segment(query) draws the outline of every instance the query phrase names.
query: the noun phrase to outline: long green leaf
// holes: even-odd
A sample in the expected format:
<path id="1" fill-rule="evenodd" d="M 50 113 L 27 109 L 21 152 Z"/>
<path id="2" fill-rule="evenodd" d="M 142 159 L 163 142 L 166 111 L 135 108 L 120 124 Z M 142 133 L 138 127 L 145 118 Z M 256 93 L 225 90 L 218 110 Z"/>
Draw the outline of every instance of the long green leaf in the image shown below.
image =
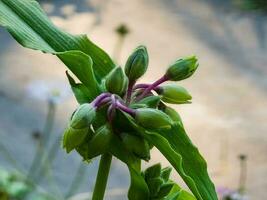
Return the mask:
<path id="1" fill-rule="evenodd" d="M 88 39 L 86 35 L 81 35 L 75 36 L 61 30 L 54 26 L 43 11 L 38 3 L 34 0 L 0 0 L 0 25 L 5 27 L 18 42 L 25 47 L 49 53 L 56 54 L 62 52 L 73 50 L 78 50 L 88 55 L 92 58 L 94 65 L 93 67 L 98 81 L 107 74 L 115 65 L 107 54 Z M 73 64 L 59 56 L 66 65 L 71 69 Z"/>
<path id="2" fill-rule="evenodd" d="M 193 145 L 191 141 L 187 135 L 183 127 L 177 123 L 174 124 L 171 129 L 167 130 L 161 130 L 160 133 L 148 131 L 134 123 L 132 120 L 131 121 L 133 126 L 137 131 L 140 134 L 158 149 L 167 159 L 176 170 L 183 179 L 192 192 L 198 200 L 218 200 L 214 185 L 210 179 L 207 170 L 207 165 L 205 161 L 199 152 L 197 148 Z"/>

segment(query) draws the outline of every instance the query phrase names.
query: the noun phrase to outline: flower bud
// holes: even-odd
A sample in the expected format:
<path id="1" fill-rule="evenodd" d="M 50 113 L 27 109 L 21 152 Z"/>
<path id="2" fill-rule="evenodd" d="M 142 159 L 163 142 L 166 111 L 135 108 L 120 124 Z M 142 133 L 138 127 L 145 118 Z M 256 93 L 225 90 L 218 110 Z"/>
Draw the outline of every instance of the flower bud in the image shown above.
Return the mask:
<path id="1" fill-rule="evenodd" d="M 123 71 L 120 67 L 117 67 L 111 71 L 107 76 L 105 82 L 105 84 L 107 91 L 111 92 L 109 93 L 117 94 L 120 96 L 124 94 L 126 90 L 128 84 L 128 80 Z"/>
<path id="2" fill-rule="evenodd" d="M 179 86 L 175 84 L 166 84 L 168 85 L 161 86 L 157 91 L 162 97 L 161 96 L 161 100 L 167 103 L 176 104 L 190 103 L 190 101 L 188 101 L 192 99 L 192 97 L 184 87 Z"/>
<path id="3" fill-rule="evenodd" d="M 81 129 L 89 127 L 92 123 L 94 119 L 96 114 L 96 110 L 95 110 L 94 106 L 88 103 L 86 103 L 81 105 L 80 105 L 73 115 L 70 122 L 69 126 L 74 129 Z"/>
<path id="4" fill-rule="evenodd" d="M 131 152 L 135 154 L 138 157 L 147 161 L 150 159 L 150 147 L 147 141 L 140 137 L 133 134 L 127 133 L 121 133 L 121 137 L 124 144 L 126 148 L 127 149 Z"/>
<path id="5" fill-rule="evenodd" d="M 69 124 L 64 133 L 63 140 L 63 148 L 65 148 L 67 152 L 68 153 L 81 144 L 90 130 L 90 126 L 92 122 L 95 117 L 95 108 L 90 104 L 86 103 L 81 105 L 80 105 L 78 109 L 76 110 L 72 116 Z"/>
<path id="6" fill-rule="evenodd" d="M 160 129 L 164 128 L 167 129 L 171 128 L 172 122 L 171 118 L 168 115 L 161 111 L 156 109 L 148 108 L 140 108 L 136 110 L 136 114 L 135 118 L 138 124 L 146 128 L 151 129 Z"/>
<path id="7" fill-rule="evenodd" d="M 155 108 L 159 105 L 160 99 L 160 98 L 161 97 L 152 95 L 147 97 L 146 97 L 140 100 L 138 103 L 142 104 L 146 104 L 148 106 L 146 107 Z"/>
<path id="8" fill-rule="evenodd" d="M 135 50 L 130 56 L 127 61 L 125 65 L 125 73 L 129 79 L 131 81 L 135 81 L 142 76 L 146 72 L 148 65 L 149 60 L 148 58 L 148 54 L 145 46 L 140 46 L 135 49 Z"/>
<path id="9" fill-rule="evenodd" d="M 163 110 L 163 112 L 167 114 L 173 121 L 173 122 L 177 122 L 178 123 L 182 126 L 183 126 L 182 120 L 178 112 L 176 112 L 176 110 L 170 107 L 166 106 Z"/>
<path id="10" fill-rule="evenodd" d="M 73 149 L 77 147 L 81 144 L 82 144 L 87 135 L 90 128 L 88 127 L 87 127 L 80 129 L 75 129 L 69 126 L 65 131 L 64 133 L 63 140 L 63 148 L 67 150 L 65 151 L 68 153 L 72 151 Z"/>
<path id="11" fill-rule="evenodd" d="M 103 125 L 103 126 L 96 130 L 96 131 L 92 138 L 81 146 L 82 147 L 77 148 L 77 150 L 80 154 L 82 153 L 84 158 L 86 158 L 86 160 L 91 159 L 97 156 L 106 152 L 109 146 L 110 141 L 112 136 L 112 132 L 109 126 L 107 125 Z"/>
<path id="12" fill-rule="evenodd" d="M 190 56 L 192 57 L 189 57 L 177 60 L 176 62 L 169 67 L 166 73 L 166 77 L 167 76 L 169 80 L 174 81 L 179 81 L 190 77 L 196 70 L 198 66 L 197 58 L 194 56 Z"/>

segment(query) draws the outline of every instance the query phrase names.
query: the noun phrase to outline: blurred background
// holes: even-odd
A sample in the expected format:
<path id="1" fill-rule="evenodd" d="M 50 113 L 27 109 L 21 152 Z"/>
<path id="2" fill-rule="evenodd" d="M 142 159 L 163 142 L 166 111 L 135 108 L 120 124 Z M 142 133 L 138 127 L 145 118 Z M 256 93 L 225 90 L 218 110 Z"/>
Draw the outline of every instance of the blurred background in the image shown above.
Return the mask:
<path id="1" fill-rule="evenodd" d="M 150 58 L 149 72 L 142 78 L 141 82 L 150 82 L 159 78 L 165 71 L 168 65 L 178 58 L 194 54 L 199 58 L 200 66 L 194 76 L 188 80 L 181 82 L 190 92 L 193 97 L 193 103 L 189 105 L 181 105 L 176 107 L 183 119 L 187 132 L 208 162 L 208 169 L 219 193 L 241 189 L 250 200 L 266 199 L 267 178 L 267 20 L 267 0 L 137 0 L 133 1 L 113 0 L 39 0 L 41 5 L 54 23 L 63 29 L 74 34 L 85 33 L 93 41 L 105 50 L 122 66 L 133 49 L 140 44 L 147 46 Z M 72 112 L 77 105 L 65 75 L 65 66 L 54 56 L 23 48 L 1 27 L 0 33 L 0 170 L 3 176 L 5 170 L 9 172 L 15 171 L 31 176 L 32 180 L 38 184 L 38 190 L 57 196 L 56 200 L 76 195 L 76 199 L 83 199 L 93 188 L 99 159 L 94 159 L 90 165 L 81 162 L 81 158 L 74 152 L 68 155 L 59 147 L 62 132 Z M 128 171 L 125 165 L 113 158 L 106 199 L 126 199 L 129 182 Z M 153 149 L 152 164 L 161 161 L 165 167 L 170 165 L 157 150 Z M 173 170 L 172 175 L 174 179 L 184 185 Z"/>

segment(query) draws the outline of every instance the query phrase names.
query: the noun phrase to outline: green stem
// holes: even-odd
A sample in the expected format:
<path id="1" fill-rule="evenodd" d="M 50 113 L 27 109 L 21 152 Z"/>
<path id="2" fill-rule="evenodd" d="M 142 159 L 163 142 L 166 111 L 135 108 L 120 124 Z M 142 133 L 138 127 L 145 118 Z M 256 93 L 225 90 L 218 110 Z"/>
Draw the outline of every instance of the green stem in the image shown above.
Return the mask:
<path id="1" fill-rule="evenodd" d="M 110 169 L 110 168 L 112 157 L 113 156 L 107 153 L 101 156 L 101 158 L 100 162 L 97 176 L 96 181 L 96 182 L 93 194 L 92 200 L 103 200 L 106 187 L 109 173 Z"/>

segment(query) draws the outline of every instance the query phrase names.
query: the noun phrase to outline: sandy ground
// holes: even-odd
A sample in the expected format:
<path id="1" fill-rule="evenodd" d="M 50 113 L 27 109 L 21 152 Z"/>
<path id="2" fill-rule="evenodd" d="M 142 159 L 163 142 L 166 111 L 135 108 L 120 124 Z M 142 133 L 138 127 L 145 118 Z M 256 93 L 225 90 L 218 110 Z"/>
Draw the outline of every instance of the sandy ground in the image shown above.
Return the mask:
<path id="1" fill-rule="evenodd" d="M 89 37 L 112 55 L 117 39 L 113 29 L 120 23 L 126 23 L 132 31 L 125 43 L 119 64 L 123 64 L 133 48 L 140 44 L 147 45 L 150 57 L 150 68 L 142 81 L 149 82 L 159 78 L 169 64 L 179 57 L 194 54 L 198 56 L 200 61 L 200 66 L 197 73 L 190 79 L 180 83 L 193 94 L 193 104 L 175 107 L 180 111 L 189 135 L 207 160 L 211 176 L 217 187 L 238 188 L 240 170 L 238 156 L 245 153 L 248 157 L 247 194 L 252 200 L 264 199 L 267 182 L 265 178 L 267 174 L 267 122 L 267 86 L 266 71 L 267 56 L 266 39 L 267 24 L 266 18 L 255 15 L 245 15 L 232 10 L 222 9 L 216 5 L 209 4 L 205 1 L 183 0 L 172 0 L 164 1 L 156 0 L 136 1 L 108 0 L 98 1 L 94 0 L 87 4 L 79 0 L 73 5 L 73 1 L 56 1 L 56 7 L 49 3 L 44 1 L 43 6 L 57 25 L 72 33 L 87 33 Z M 0 100 L 0 130 L 1 142 L 6 144 L 11 153 L 15 155 L 22 168 L 27 169 L 34 151 L 34 142 L 29 134 L 34 130 L 42 128 L 47 107 L 44 99 L 34 99 L 26 92 L 28 85 L 37 80 L 41 80 L 61 85 L 68 85 L 64 73 L 65 67 L 55 57 L 24 49 L 18 45 L 13 40 L 4 30 L 0 29 L 0 71 L 0 83 L 1 87 Z M 61 149 L 53 166 L 56 181 L 60 184 L 59 188 L 65 192 L 68 187 L 80 160 L 76 154 L 66 155 Z M 115 160 L 112 167 L 109 182 L 110 194 L 119 195 L 109 199 L 125 199 L 124 190 L 129 181 L 126 167 Z M 69 115 L 76 105 L 74 98 L 70 96 L 58 106 L 56 119 L 57 125 L 54 129 L 54 136 L 58 135 L 64 126 Z M 87 169 L 81 192 L 92 189 L 98 162 L 94 162 Z M 161 162 L 165 165 L 169 164 L 157 151 L 153 149 L 152 162 Z M 10 166 L 0 154 L 0 162 L 5 168 Z M 180 180 L 173 171 L 173 179 Z"/>

